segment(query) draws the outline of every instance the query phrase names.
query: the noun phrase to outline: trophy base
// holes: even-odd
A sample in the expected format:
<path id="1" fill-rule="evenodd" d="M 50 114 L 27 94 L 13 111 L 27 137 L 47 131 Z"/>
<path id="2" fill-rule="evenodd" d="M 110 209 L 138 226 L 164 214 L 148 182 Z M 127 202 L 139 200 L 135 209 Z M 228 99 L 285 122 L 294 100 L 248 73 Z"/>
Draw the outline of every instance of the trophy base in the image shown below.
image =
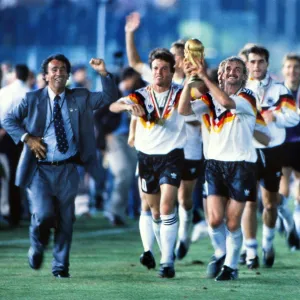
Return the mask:
<path id="1" fill-rule="evenodd" d="M 197 76 L 191 76 L 189 80 L 189 83 L 200 82 L 203 80 L 201 79 Z"/>

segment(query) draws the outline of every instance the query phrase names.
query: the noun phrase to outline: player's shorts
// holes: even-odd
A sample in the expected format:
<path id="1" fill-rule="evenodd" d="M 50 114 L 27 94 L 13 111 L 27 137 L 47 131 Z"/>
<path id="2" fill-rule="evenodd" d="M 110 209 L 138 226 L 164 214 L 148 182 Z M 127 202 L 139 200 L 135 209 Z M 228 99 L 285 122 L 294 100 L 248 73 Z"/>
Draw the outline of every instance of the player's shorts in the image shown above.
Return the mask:
<path id="1" fill-rule="evenodd" d="M 283 149 L 282 145 L 270 148 L 257 149 L 258 160 L 257 161 L 257 177 L 259 182 L 267 191 L 272 192 L 278 192 L 279 190 L 280 181 L 282 173 L 283 157 Z"/>
<path id="2" fill-rule="evenodd" d="M 141 180 L 142 191 L 148 194 L 157 194 L 160 190 L 160 185 L 164 184 L 168 184 L 174 186 L 179 187 L 181 179 L 184 159 L 184 154 L 183 149 L 176 149 L 164 155 L 148 155 L 138 151 L 139 173 Z"/>
<path id="3" fill-rule="evenodd" d="M 300 142 L 287 142 L 282 145 L 283 149 L 283 155 L 282 159 L 283 167 L 290 167 L 295 170 L 295 171 L 300 172 Z"/>
<path id="4" fill-rule="evenodd" d="M 234 162 L 211 160 L 207 160 L 206 163 L 205 176 L 207 184 L 208 190 L 208 195 L 216 195 L 225 197 L 233 199 L 240 202 L 251 201 L 256 201 L 256 165 L 257 164 L 243 161 Z"/>
<path id="5" fill-rule="evenodd" d="M 182 173 L 182 180 L 188 181 L 192 181 L 196 179 L 201 175 L 199 174 L 203 174 L 204 167 L 203 164 L 203 160 L 192 160 L 184 159 L 184 163 Z"/>

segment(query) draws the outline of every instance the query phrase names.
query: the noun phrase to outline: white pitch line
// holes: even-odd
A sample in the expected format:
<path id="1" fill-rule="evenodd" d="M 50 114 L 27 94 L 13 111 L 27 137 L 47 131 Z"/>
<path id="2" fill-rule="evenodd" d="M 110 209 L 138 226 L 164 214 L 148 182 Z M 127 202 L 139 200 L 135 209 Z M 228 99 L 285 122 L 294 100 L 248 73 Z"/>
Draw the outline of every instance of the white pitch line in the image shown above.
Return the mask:
<path id="1" fill-rule="evenodd" d="M 73 241 L 75 239 L 90 238 L 100 236 L 116 235 L 124 233 L 129 232 L 137 231 L 139 229 L 135 228 L 122 228 L 118 229 L 107 229 L 89 232 L 81 233 L 77 233 L 79 234 L 74 233 L 73 237 Z M 0 241 L 0 246 L 4 246 L 23 245 L 29 245 L 29 239 L 18 239 L 16 240 Z"/>

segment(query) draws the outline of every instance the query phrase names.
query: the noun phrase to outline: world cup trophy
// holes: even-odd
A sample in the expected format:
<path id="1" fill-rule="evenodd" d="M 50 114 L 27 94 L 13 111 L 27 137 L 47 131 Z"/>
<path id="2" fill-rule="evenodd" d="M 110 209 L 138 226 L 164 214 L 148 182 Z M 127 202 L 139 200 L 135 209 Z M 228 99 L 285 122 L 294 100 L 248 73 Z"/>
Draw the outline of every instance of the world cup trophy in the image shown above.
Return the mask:
<path id="1" fill-rule="evenodd" d="M 197 39 L 190 39 L 186 41 L 185 45 L 184 54 L 185 60 L 186 62 L 190 62 L 193 66 L 197 66 L 196 61 L 195 63 L 195 58 L 197 58 L 201 60 L 204 58 L 204 47 L 201 41 Z M 192 76 L 191 77 L 189 81 L 191 82 L 200 81 L 202 80 L 196 75 Z"/>

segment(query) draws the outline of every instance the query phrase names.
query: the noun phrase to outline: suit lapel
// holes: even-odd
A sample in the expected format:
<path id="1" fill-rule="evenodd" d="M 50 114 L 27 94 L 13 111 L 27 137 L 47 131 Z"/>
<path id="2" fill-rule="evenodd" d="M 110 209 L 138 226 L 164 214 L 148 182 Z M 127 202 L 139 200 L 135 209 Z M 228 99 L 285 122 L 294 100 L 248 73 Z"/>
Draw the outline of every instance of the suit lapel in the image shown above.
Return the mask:
<path id="1" fill-rule="evenodd" d="M 42 90 L 41 95 L 42 96 L 38 98 L 37 103 L 37 116 L 35 124 L 35 129 L 39 132 L 35 133 L 39 136 L 42 136 L 44 132 L 45 128 L 47 113 L 47 109 L 49 100 L 48 91 L 48 87 L 46 87 Z"/>
<path id="2" fill-rule="evenodd" d="M 79 117 L 79 109 L 75 99 L 72 95 L 71 91 L 70 90 L 66 88 L 65 93 L 66 101 L 68 109 L 69 116 L 74 136 L 76 141 L 79 141 Z"/>

